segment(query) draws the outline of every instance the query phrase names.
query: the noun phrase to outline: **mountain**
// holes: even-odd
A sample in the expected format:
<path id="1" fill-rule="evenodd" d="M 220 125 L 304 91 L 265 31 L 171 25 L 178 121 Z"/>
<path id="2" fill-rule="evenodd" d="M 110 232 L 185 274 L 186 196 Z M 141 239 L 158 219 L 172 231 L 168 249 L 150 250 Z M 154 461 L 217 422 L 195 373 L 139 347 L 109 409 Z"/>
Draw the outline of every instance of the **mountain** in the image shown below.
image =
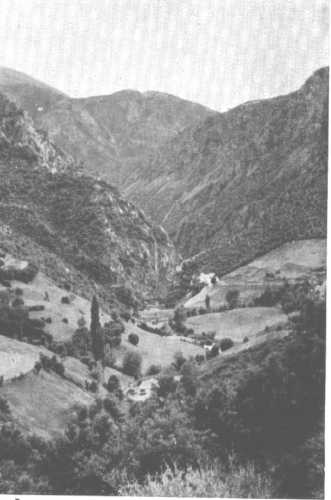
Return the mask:
<path id="1" fill-rule="evenodd" d="M 50 86 L 43 83 L 21 72 L 8 68 L 0 67 L 0 91 L 8 96 L 11 100 L 15 101 L 18 106 L 28 112 L 32 118 L 36 118 L 40 112 L 48 109 L 58 101 L 66 97 L 66 95 Z"/>
<path id="2" fill-rule="evenodd" d="M 287 95 L 265 100 L 249 102 L 224 113 L 218 113 L 176 97 L 156 92 L 142 93 L 126 90 L 107 96 L 72 99 L 24 76 L 22 85 L 35 88 L 30 104 L 24 102 L 24 91 L 16 82 L 17 76 L 0 78 L 0 89 L 20 103 L 32 117 L 36 128 L 43 131 L 66 155 L 71 155 L 81 171 L 97 175 L 114 183 L 126 197 L 155 221 L 164 226 L 184 258 L 192 260 L 201 269 L 223 274 L 288 241 L 300 239 L 324 238 L 326 234 L 328 92 L 328 68 L 322 68 L 313 74 L 300 89 Z"/>
<path id="3" fill-rule="evenodd" d="M 165 227 L 184 257 L 191 258 L 203 268 L 222 274 L 287 241 L 309 238 L 322 238 L 326 236 L 328 118 L 328 68 L 322 68 L 313 74 L 299 90 L 287 95 L 260 101 L 249 102 L 224 113 L 213 115 L 188 128 L 162 146 L 155 156 L 138 172 L 134 172 L 127 178 L 125 195 Z"/>
<path id="4" fill-rule="evenodd" d="M 164 230 L 148 221 L 139 209 L 123 199 L 115 188 L 103 181 L 99 181 L 80 172 L 74 160 L 56 146 L 49 142 L 45 134 L 36 131 L 31 119 L 4 95 L 0 94 L 0 169 L 2 180 L 0 190 L 0 232 L 7 245 L 7 252 L 18 253 L 37 265 L 43 267 L 47 274 L 60 275 L 62 269 L 77 278 L 82 287 L 87 281 L 89 289 L 100 289 L 109 300 L 114 295 L 122 301 L 129 300 L 127 288 L 131 288 L 138 297 L 162 293 L 173 273 L 176 261 L 175 250 Z"/>
<path id="5" fill-rule="evenodd" d="M 214 112 L 200 105 L 161 92 L 141 92 L 130 90 L 125 90 L 109 95 L 77 99 L 73 99 L 23 74 L 0 67 L 0 90 L 28 112 L 37 128 L 47 132 L 49 138 L 79 162 L 86 173 L 99 175 L 121 188 L 125 187 L 125 179 L 130 172 L 139 168 L 165 142 L 190 125 L 205 117 L 213 115 Z"/>

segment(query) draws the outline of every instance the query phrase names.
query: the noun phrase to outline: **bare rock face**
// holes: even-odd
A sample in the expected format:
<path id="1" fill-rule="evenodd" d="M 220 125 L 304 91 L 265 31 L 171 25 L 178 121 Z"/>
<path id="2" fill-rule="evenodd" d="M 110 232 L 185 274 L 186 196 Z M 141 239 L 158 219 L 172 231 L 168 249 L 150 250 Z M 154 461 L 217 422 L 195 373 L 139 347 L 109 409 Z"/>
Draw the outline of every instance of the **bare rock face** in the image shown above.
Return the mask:
<path id="1" fill-rule="evenodd" d="M 87 176 L 80 172 L 72 158 L 49 142 L 46 135 L 36 131 L 30 118 L 0 93 L 0 170 L 2 180 L 0 190 L 0 220 L 3 227 L 10 228 L 11 238 L 24 235 L 46 253 L 55 254 L 91 281 L 109 291 L 122 287 L 128 287 L 139 297 L 163 293 L 172 277 L 176 262 L 176 252 L 166 233 L 161 227 L 153 225 L 134 205 L 124 200 L 115 188 L 105 182 Z"/>

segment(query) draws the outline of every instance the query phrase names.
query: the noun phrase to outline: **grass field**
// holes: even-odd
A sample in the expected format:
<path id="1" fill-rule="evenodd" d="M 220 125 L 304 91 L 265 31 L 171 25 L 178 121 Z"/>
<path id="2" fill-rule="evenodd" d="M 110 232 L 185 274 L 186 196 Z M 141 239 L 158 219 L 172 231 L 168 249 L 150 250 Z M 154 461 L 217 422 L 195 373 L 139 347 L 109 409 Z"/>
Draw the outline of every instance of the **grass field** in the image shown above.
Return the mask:
<path id="1" fill-rule="evenodd" d="M 49 373 L 42 371 L 37 375 L 32 373 L 27 375 L 22 379 L 6 383 L 0 389 L 0 395 L 4 397 L 8 400 L 14 419 L 23 431 L 30 433 L 34 433 L 46 439 L 56 435 L 63 434 L 66 425 L 72 417 L 75 405 L 82 405 L 87 406 L 93 403 L 94 399 L 92 395 L 89 394 L 70 382 L 53 373 Z"/>
<path id="2" fill-rule="evenodd" d="M 30 312 L 30 318 L 51 318 L 52 323 L 46 325 L 44 330 L 51 334 L 56 341 L 63 341 L 70 340 L 77 327 L 77 322 L 80 317 L 84 317 L 88 325 L 90 321 L 90 302 L 83 298 L 56 286 L 53 281 L 46 277 L 43 273 L 39 272 L 33 281 L 27 284 L 16 281 L 12 281 L 12 288 L 20 287 L 23 291 L 23 300 L 27 306 L 43 305 L 45 309 L 42 311 L 34 311 Z M 102 324 L 109 320 L 109 316 L 101 311 L 100 318 Z M 65 304 L 61 303 L 61 297 L 69 297 L 71 304 Z M 45 300 L 45 293 L 47 292 L 50 301 Z M 63 322 L 64 318 L 68 320 L 68 324 Z"/>
<path id="3" fill-rule="evenodd" d="M 5 381 L 17 376 L 28 373 L 33 369 L 35 364 L 38 360 L 41 352 L 50 357 L 54 354 L 43 347 L 33 345 L 23 342 L 22 342 L 0 335 L 0 376 L 3 376 Z"/>
<path id="4" fill-rule="evenodd" d="M 239 290 L 239 301 L 247 304 L 255 298 L 260 296 L 267 286 L 278 287 L 283 284 L 283 279 L 296 280 L 311 275 L 317 268 L 325 268 L 326 264 L 326 239 L 315 239 L 313 240 L 304 240 L 289 242 L 241 267 L 228 274 L 224 275 L 215 285 L 209 285 L 203 288 L 200 293 L 188 299 L 184 304 L 186 308 L 194 308 L 205 307 L 205 298 L 208 293 L 211 307 L 218 307 L 226 304 L 226 295 L 229 290 Z"/>
<path id="5" fill-rule="evenodd" d="M 123 335 L 121 348 L 117 350 L 116 356 L 119 362 L 123 359 L 125 352 L 130 351 L 140 352 L 142 359 L 142 370 L 144 374 L 150 365 L 155 364 L 161 365 L 162 368 L 169 366 L 174 360 L 174 356 L 176 352 L 180 351 L 186 359 L 197 354 L 205 353 L 201 347 L 181 341 L 178 336 L 174 336 L 162 337 L 158 335 L 144 331 L 132 323 L 128 323 L 126 327 L 126 331 Z M 128 342 L 128 337 L 129 333 L 136 333 L 139 337 L 139 342 L 138 346 L 134 346 Z"/>
<path id="6" fill-rule="evenodd" d="M 279 324 L 283 324 L 287 322 L 287 315 L 277 308 L 257 307 L 252 308 L 246 308 L 236 309 L 220 313 L 213 313 L 196 316 L 188 318 L 186 322 L 186 326 L 194 329 L 195 333 L 200 334 L 203 332 L 216 331 L 216 339 L 228 337 L 235 341 L 241 342 L 245 336 L 251 337 L 264 330 L 265 327 L 272 327 Z"/>

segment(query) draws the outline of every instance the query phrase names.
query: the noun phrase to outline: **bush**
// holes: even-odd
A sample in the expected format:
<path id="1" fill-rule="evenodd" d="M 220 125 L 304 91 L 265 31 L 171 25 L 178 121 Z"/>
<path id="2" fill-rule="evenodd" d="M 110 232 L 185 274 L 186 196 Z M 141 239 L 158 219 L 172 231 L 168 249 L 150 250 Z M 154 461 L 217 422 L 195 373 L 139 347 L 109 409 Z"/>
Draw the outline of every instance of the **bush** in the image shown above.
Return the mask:
<path id="1" fill-rule="evenodd" d="M 211 349 L 206 352 L 206 359 L 212 359 L 214 357 L 218 356 L 219 352 L 219 347 L 216 345 L 214 345 Z M 222 349 L 225 350 L 227 349 Z"/>
<path id="2" fill-rule="evenodd" d="M 67 318 L 63 318 L 62 321 L 63 323 L 68 324 L 68 319 Z"/>
<path id="3" fill-rule="evenodd" d="M 68 296 L 63 296 L 61 299 L 61 303 L 64 304 L 70 304 L 70 300 Z"/>
<path id="4" fill-rule="evenodd" d="M 239 291 L 237 290 L 229 290 L 226 294 L 226 301 L 227 301 L 230 308 L 233 309 L 237 307 L 239 298 Z"/>
<path id="5" fill-rule="evenodd" d="M 158 365 L 152 364 L 148 369 L 146 372 L 147 377 L 148 376 L 151 376 L 159 374 L 161 371 L 161 365 Z"/>
<path id="6" fill-rule="evenodd" d="M 120 389 L 120 383 L 119 378 L 115 375 L 110 375 L 107 382 L 106 387 L 109 392 L 114 392 Z"/>
<path id="7" fill-rule="evenodd" d="M 165 376 L 159 378 L 159 386 L 157 390 L 157 395 L 164 398 L 165 397 L 169 394 L 175 392 L 175 391 L 177 387 L 177 383 L 174 378 L 174 377 L 169 375 L 165 375 Z"/>
<path id="8" fill-rule="evenodd" d="M 203 363 L 205 360 L 205 356 L 201 354 L 197 354 L 195 357 L 196 362 L 199 364 Z"/>
<path id="9" fill-rule="evenodd" d="M 125 485 L 120 491 L 120 495 L 127 496 L 162 497 L 179 497 L 242 498 L 270 498 L 274 496 L 271 481 L 269 477 L 256 471 L 253 464 L 249 464 L 242 466 L 233 466 L 227 471 L 214 464 L 207 467 L 199 467 L 198 469 L 188 468 L 184 471 L 176 466 L 170 468 L 169 466 L 161 473 L 154 476 L 148 474 L 144 482 L 140 482 L 136 481 Z"/>
<path id="10" fill-rule="evenodd" d="M 139 337 L 138 335 L 134 333 L 130 333 L 128 337 L 128 341 L 133 345 L 135 346 L 138 345 L 139 341 Z"/>
<path id="11" fill-rule="evenodd" d="M 246 335 L 243 339 L 243 343 L 247 343 L 249 340 L 249 339 Z"/>
<path id="12" fill-rule="evenodd" d="M 92 393 L 96 393 L 98 388 L 97 382 L 94 380 L 92 381 L 91 382 L 87 384 L 87 389 L 91 391 Z"/>
<path id="13" fill-rule="evenodd" d="M 179 351 L 175 353 L 174 358 L 173 366 L 175 367 L 177 371 L 179 371 L 185 362 L 186 360 L 181 351 Z"/>
<path id="14" fill-rule="evenodd" d="M 128 322 L 131 318 L 131 315 L 129 311 L 122 311 L 120 314 L 121 318 Z"/>
<path id="15" fill-rule="evenodd" d="M 118 407 L 118 406 L 117 402 L 113 399 L 109 397 L 108 397 L 103 400 L 103 406 L 106 412 L 109 413 L 114 420 L 118 420 L 120 419 L 122 415 Z"/>
<path id="16" fill-rule="evenodd" d="M 43 305 L 32 305 L 34 306 L 29 306 L 28 308 L 29 312 L 34 312 L 32 311 L 38 312 L 36 311 L 41 311 L 45 310 L 45 306 Z"/>
<path id="17" fill-rule="evenodd" d="M 123 372 L 128 375 L 137 378 L 141 375 L 141 370 L 142 358 L 140 354 L 136 352 L 127 352 L 124 357 L 123 362 Z"/>
<path id="18" fill-rule="evenodd" d="M 220 348 L 222 352 L 227 350 L 233 347 L 234 343 L 231 338 L 223 338 L 220 342 Z"/>

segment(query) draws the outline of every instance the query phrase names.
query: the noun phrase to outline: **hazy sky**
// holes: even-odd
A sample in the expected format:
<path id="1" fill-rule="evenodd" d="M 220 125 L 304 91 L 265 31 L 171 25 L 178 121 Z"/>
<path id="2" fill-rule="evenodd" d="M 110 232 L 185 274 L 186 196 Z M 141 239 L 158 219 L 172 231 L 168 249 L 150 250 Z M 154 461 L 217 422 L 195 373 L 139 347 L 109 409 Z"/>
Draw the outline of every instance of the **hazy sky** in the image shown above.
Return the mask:
<path id="1" fill-rule="evenodd" d="M 328 0 L 0 0 L 0 64 L 25 72 L 75 97 L 111 93 L 120 89 L 157 90 L 177 95 L 222 110 L 248 100 L 280 94 L 296 89 L 315 69 L 328 64 Z"/>

